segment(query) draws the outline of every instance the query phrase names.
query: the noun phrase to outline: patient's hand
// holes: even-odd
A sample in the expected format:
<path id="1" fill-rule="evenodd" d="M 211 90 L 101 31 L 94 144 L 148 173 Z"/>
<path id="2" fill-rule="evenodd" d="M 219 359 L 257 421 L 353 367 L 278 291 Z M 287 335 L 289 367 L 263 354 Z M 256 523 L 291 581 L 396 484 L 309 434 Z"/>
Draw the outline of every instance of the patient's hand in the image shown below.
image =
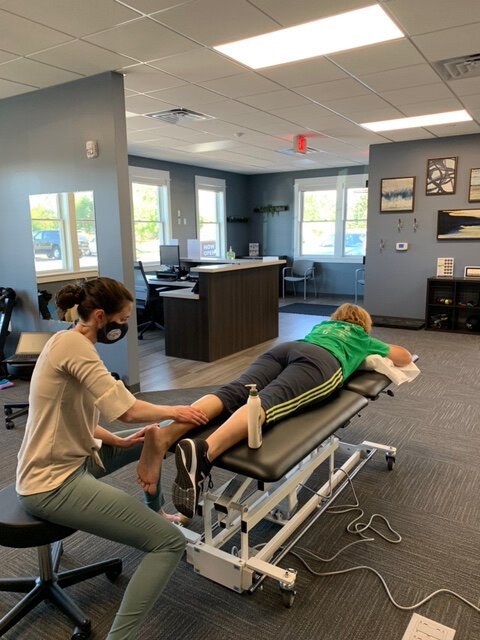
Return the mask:
<path id="1" fill-rule="evenodd" d="M 176 406 L 170 407 L 171 413 L 170 418 L 177 422 L 198 425 L 206 424 L 208 422 L 208 418 L 206 414 L 201 410 L 197 408 L 190 406 L 181 406 Z"/>

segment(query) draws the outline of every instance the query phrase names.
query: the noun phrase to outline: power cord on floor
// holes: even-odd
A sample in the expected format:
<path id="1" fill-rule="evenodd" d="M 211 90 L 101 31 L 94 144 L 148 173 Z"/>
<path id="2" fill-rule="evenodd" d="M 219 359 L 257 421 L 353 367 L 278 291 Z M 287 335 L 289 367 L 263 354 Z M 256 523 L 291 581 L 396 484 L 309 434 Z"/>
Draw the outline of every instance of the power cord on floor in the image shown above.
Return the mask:
<path id="1" fill-rule="evenodd" d="M 392 595 L 384 578 L 376 569 L 366 565 L 361 565 L 341 570 L 326 572 L 319 572 L 312 568 L 304 557 L 297 552 L 300 551 L 315 560 L 326 563 L 333 561 L 348 548 L 360 543 L 373 542 L 375 538 L 364 536 L 365 531 L 372 531 L 391 544 L 399 544 L 402 540 L 400 534 L 394 530 L 386 517 L 380 514 L 373 514 L 365 524 L 359 521 L 364 515 L 364 511 L 360 506 L 351 478 L 345 470 L 338 469 L 344 473 L 350 485 L 355 500 L 355 504 L 335 505 L 329 507 L 326 511 L 336 515 L 354 511 L 358 511 L 359 515 L 349 522 L 346 528 L 348 532 L 361 537 L 362 538 L 346 545 L 329 558 L 323 558 L 308 549 L 300 548 L 296 551 L 290 549 L 289 553 L 298 559 L 311 574 L 318 576 L 330 576 L 343 574 L 361 570 L 366 570 L 375 574 L 380 580 L 392 604 L 400 610 L 412 610 L 416 609 L 437 595 L 442 593 L 452 595 L 480 614 L 480 608 L 462 596 L 449 589 L 440 589 L 430 594 L 420 601 L 412 605 L 402 605 L 396 602 Z M 396 537 L 390 538 L 371 525 L 376 518 L 383 521 L 389 530 Z"/>

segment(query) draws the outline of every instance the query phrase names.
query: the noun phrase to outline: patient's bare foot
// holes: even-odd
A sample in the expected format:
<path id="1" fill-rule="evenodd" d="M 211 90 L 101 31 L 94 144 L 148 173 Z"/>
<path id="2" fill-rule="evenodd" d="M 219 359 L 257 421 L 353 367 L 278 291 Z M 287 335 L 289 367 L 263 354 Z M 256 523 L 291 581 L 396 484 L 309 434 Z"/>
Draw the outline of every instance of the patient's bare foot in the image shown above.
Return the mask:
<path id="1" fill-rule="evenodd" d="M 152 495 L 156 494 L 163 459 L 168 449 L 168 442 L 163 433 L 161 428 L 157 427 L 147 431 L 145 435 L 143 447 L 137 468 L 137 481 L 144 491 Z"/>

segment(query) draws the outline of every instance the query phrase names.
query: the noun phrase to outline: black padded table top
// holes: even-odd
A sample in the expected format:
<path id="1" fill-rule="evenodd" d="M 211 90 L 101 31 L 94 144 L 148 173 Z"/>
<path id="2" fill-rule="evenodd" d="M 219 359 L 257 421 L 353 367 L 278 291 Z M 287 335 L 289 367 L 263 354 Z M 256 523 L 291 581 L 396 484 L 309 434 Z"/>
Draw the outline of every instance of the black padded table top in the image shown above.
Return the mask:
<path id="1" fill-rule="evenodd" d="M 338 429 L 344 426 L 360 411 L 368 404 L 368 400 L 362 396 L 347 390 L 342 390 L 332 399 L 317 407 L 295 415 L 264 430 L 262 446 L 257 450 L 249 449 L 245 442 L 241 442 L 227 451 L 215 460 L 215 466 L 234 473 L 238 473 L 265 482 L 274 482 L 280 479 L 292 468 Z M 191 436 L 205 438 L 218 426 L 218 422 L 203 429 L 196 429 Z"/>

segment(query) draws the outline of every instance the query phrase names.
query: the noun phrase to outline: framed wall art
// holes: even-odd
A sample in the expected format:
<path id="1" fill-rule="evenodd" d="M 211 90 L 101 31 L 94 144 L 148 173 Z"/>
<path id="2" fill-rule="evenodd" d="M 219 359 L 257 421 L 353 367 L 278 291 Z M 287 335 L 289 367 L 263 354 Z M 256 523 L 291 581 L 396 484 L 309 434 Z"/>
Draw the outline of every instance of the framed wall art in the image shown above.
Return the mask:
<path id="1" fill-rule="evenodd" d="M 381 180 L 380 212 L 384 213 L 391 212 L 395 213 L 400 212 L 413 212 L 414 208 L 415 177 L 400 177 L 398 178 L 385 178 Z"/>
<path id="2" fill-rule="evenodd" d="M 439 210 L 437 221 L 437 240 L 441 241 L 446 240 L 480 240 L 480 209 L 460 209 L 456 210 Z"/>
<path id="3" fill-rule="evenodd" d="M 427 160 L 426 191 L 426 195 L 450 195 L 455 193 L 456 183 L 457 157 L 447 157 Z"/>
<path id="4" fill-rule="evenodd" d="M 480 202 L 480 168 L 472 168 L 470 172 L 469 191 L 469 199 L 468 197 L 469 202 Z"/>

